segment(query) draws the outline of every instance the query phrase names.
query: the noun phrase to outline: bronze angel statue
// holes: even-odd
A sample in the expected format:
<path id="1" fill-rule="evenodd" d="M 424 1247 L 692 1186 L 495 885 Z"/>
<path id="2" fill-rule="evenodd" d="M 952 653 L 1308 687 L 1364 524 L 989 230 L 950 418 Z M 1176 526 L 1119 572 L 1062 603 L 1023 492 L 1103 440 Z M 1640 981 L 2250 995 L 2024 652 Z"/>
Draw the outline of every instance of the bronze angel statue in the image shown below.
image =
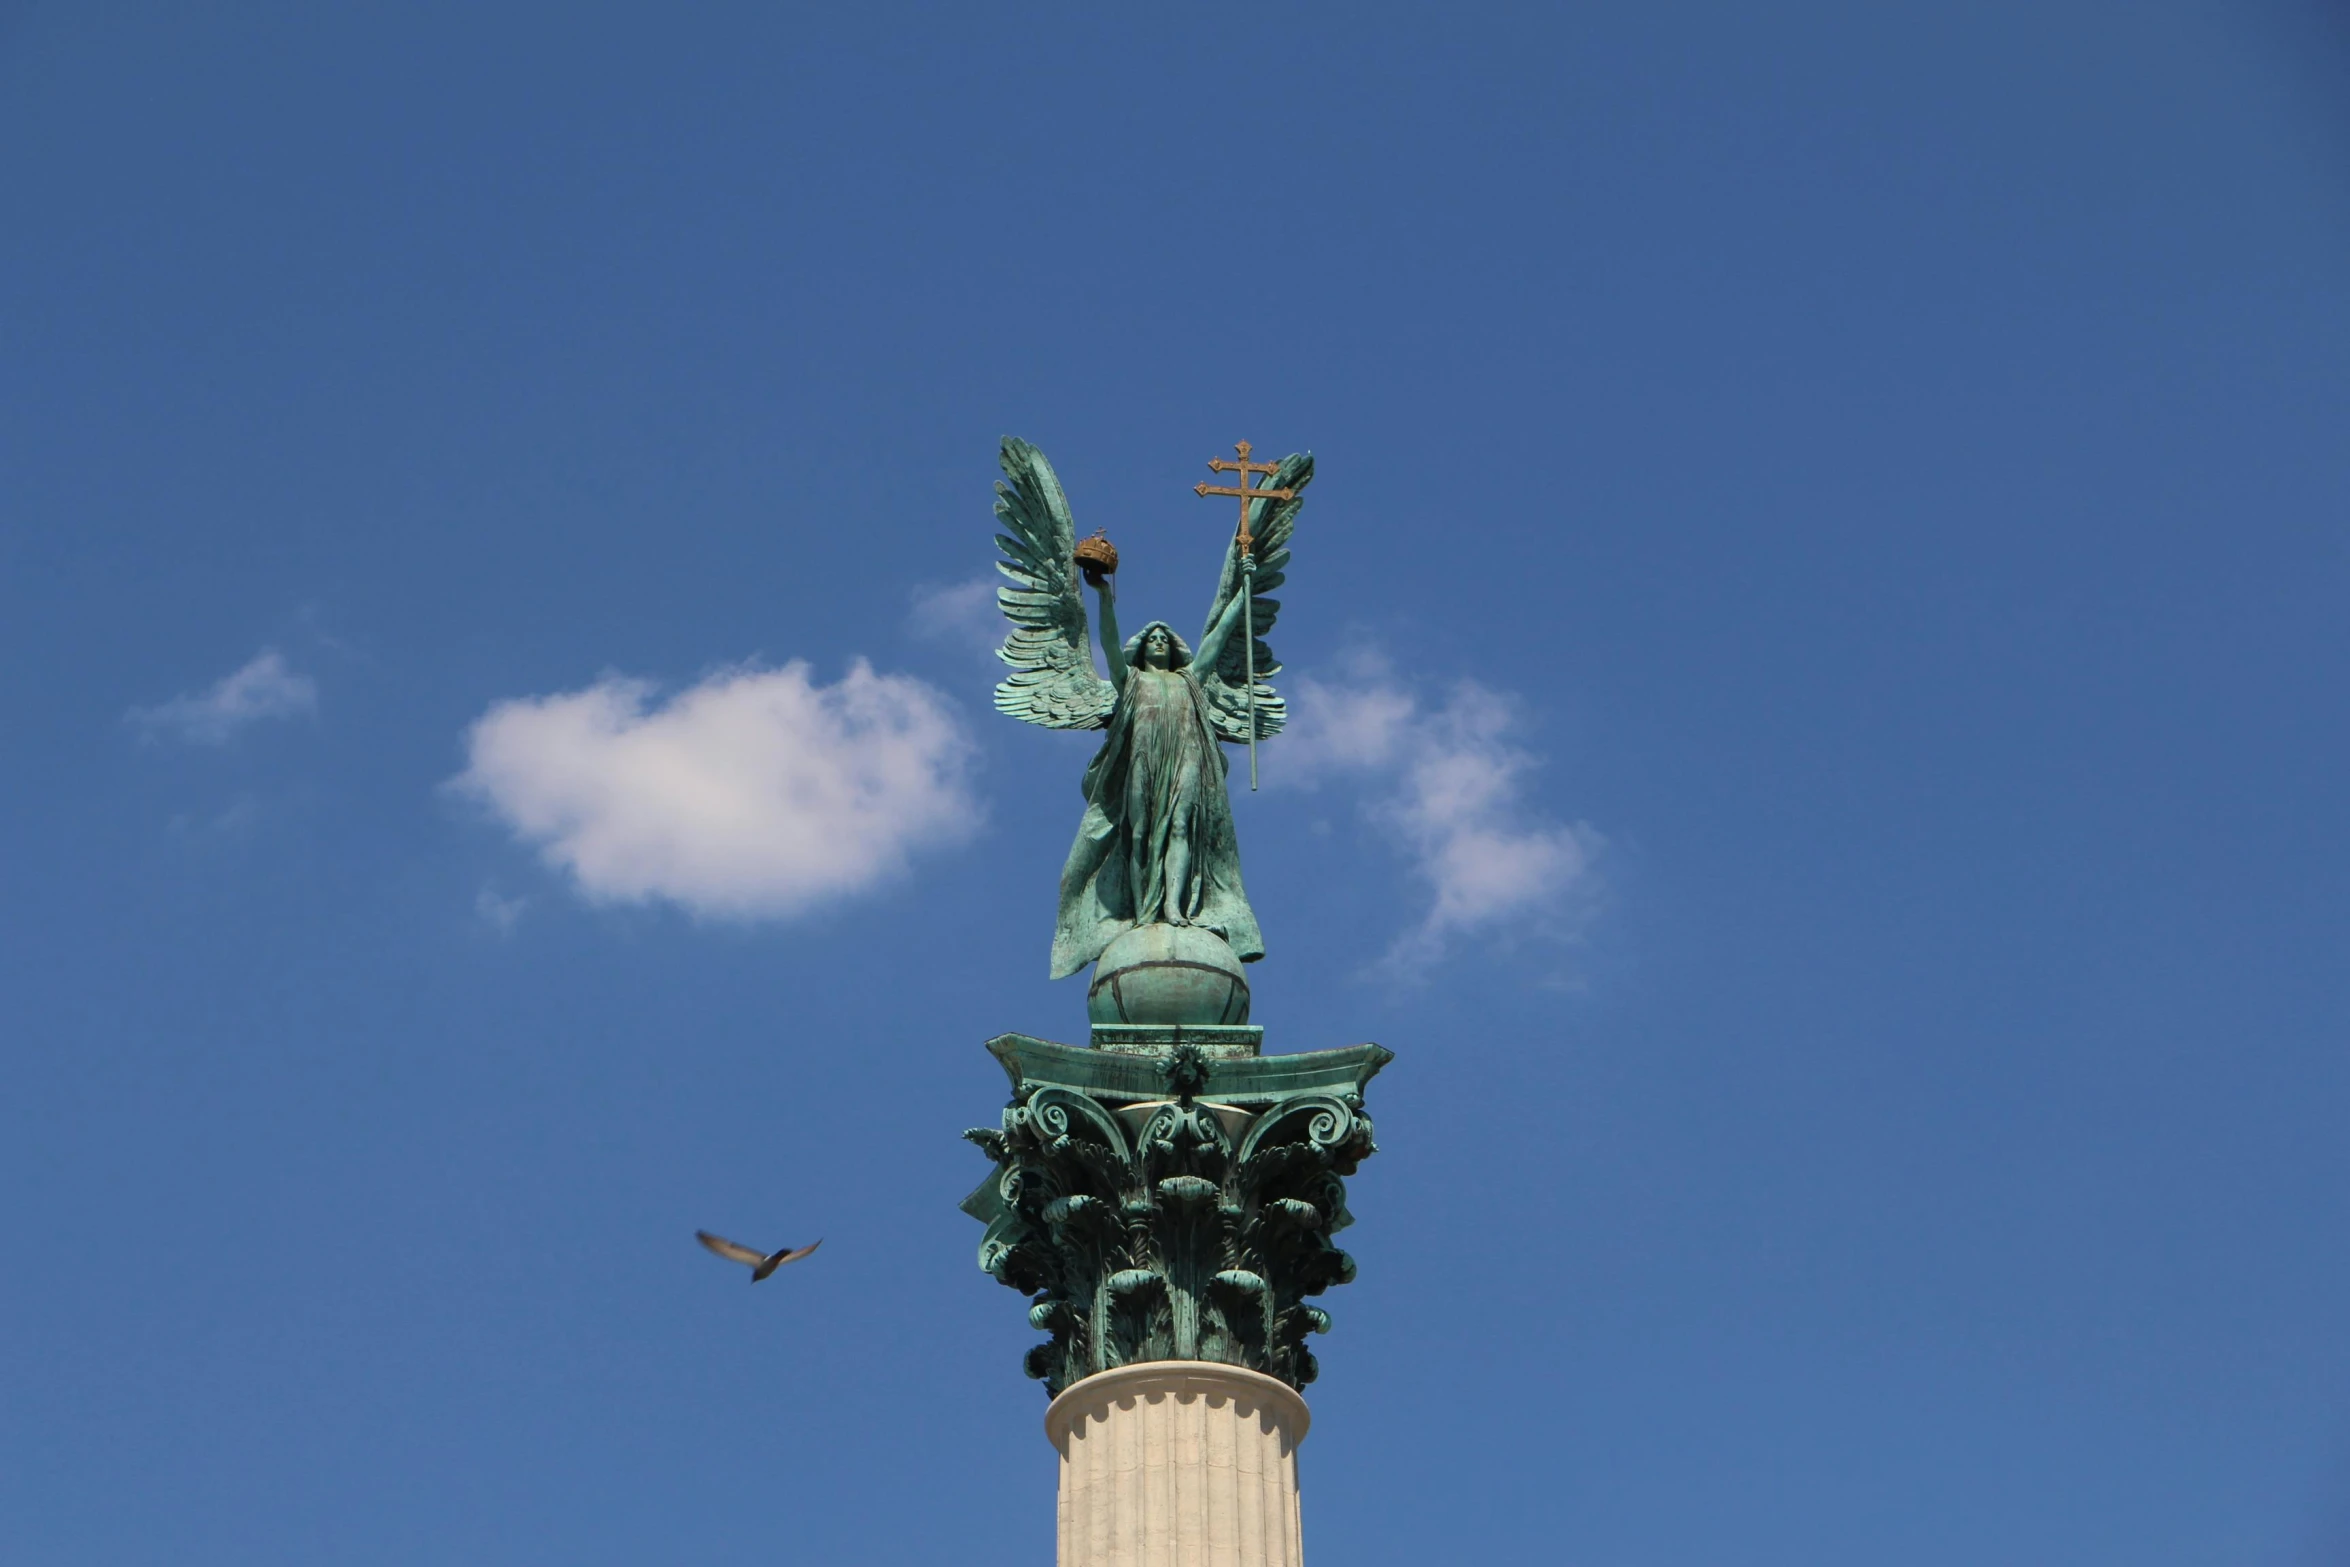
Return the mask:
<path id="1" fill-rule="evenodd" d="M 1247 744 L 1271 736 L 1284 727 L 1284 701 L 1266 679 L 1281 668 L 1263 639 L 1281 607 L 1268 593 L 1283 582 L 1289 541 L 1314 465 L 1310 454 L 1292 455 L 1279 465 L 1271 485 L 1292 494 L 1250 504 L 1254 554 L 1244 553 L 1238 534 L 1227 544 L 1215 595 L 1195 646 L 1155 619 L 1121 642 L 1115 615 L 1114 553 L 1098 535 L 1081 546 L 1063 489 L 1043 453 L 1010 436 L 1002 442 L 995 514 L 1001 524 L 998 601 L 1013 627 L 998 655 L 1013 671 L 995 691 L 998 710 L 1043 727 L 1107 731 L 1083 777 L 1085 812 L 1061 876 L 1051 976 L 1074 975 L 1126 932 L 1154 924 L 1213 932 L 1243 962 L 1263 957 L 1263 941 L 1243 887 L 1222 743 Z M 1097 590 L 1105 680 L 1092 661 L 1081 578 Z M 1243 619 L 1254 619 L 1253 702 Z"/>

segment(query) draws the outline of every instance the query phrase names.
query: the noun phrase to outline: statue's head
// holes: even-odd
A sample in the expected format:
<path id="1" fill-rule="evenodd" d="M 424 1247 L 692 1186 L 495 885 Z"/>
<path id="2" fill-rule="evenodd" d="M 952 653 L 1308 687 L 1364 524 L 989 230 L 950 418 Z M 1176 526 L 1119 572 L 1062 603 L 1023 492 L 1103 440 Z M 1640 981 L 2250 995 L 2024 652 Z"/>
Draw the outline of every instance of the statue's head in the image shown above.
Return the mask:
<path id="1" fill-rule="evenodd" d="M 1190 650 L 1180 637 L 1164 621 L 1153 621 L 1129 638 L 1123 650 L 1127 663 L 1154 669 L 1182 669 L 1191 662 Z"/>

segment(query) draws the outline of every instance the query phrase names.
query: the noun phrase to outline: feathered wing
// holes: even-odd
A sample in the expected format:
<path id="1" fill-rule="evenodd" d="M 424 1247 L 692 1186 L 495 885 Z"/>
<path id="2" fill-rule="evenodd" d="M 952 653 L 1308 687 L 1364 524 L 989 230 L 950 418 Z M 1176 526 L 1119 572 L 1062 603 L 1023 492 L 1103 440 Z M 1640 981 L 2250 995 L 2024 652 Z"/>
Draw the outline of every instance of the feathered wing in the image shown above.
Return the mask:
<path id="1" fill-rule="evenodd" d="M 1268 680 L 1282 668 L 1265 638 L 1279 616 L 1280 600 L 1267 596 L 1282 585 L 1290 555 L 1289 543 L 1306 488 L 1313 476 L 1313 455 L 1305 453 L 1287 457 L 1265 487 L 1298 491 L 1292 499 L 1251 502 L 1250 526 L 1257 566 L 1252 607 L 1255 634 L 1256 736 L 1261 739 L 1279 733 L 1286 723 L 1285 702 Z M 1238 743 L 1248 742 L 1248 673 L 1243 631 L 1236 627 L 1213 668 L 1197 671 L 1212 721 L 1222 739 Z M 1240 553 L 1236 536 L 1227 546 L 1222 574 L 1206 622 L 1210 630 L 1242 585 Z"/>
<path id="2" fill-rule="evenodd" d="M 1039 450 L 1018 438 L 1004 437 L 998 460 L 1010 483 L 998 483 L 994 512 L 1004 529 L 995 539 L 1005 558 L 996 565 L 1009 584 L 997 587 L 1000 608 L 1014 626 L 997 655 L 1014 670 L 996 689 L 994 705 L 1005 714 L 1050 728 L 1085 729 L 1105 727 L 1116 700 L 1116 689 L 1096 673 L 1088 645 L 1088 625 L 1075 558 L 1075 528 L 1064 493 L 1049 462 Z"/>
<path id="3" fill-rule="evenodd" d="M 703 1230 L 696 1230 L 697 1239 L 708 1249 L 726 1259 L 755 1267 L 764 1261 L 766 1254 L 741 1245 Z"/>

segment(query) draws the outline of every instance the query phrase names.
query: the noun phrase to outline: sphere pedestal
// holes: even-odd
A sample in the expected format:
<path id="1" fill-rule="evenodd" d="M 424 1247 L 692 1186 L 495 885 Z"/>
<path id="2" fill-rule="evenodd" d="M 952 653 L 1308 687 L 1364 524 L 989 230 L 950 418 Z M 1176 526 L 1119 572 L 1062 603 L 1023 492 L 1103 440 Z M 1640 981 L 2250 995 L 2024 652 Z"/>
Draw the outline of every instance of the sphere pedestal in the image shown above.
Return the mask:
<path id="1" fill-rule="evenodd" d="M 1243 1025 L 1248 1022 L 1251 998 L 1245 970 L 1227 943 L 1213 932 L 1196 927 L 1149 924 L 1133 928 L 1112 940 L 1097 962 L 1088 992 L 1088 1018 L 1096 1025 Z"/>
<path id="2" fill-rule="evenodd" d="M 1071 1384 L 1047 1408 L 1046 1432 L 1059 1454 L 1058 1567 L 1303 1567 L 1296 1453 L 1310 1422 L 1306 1404 L 1292 1388 L 1273 1377 L 1228 1364 L 1182 1360 L 1145 1362 L 1097 1373 Z"/>

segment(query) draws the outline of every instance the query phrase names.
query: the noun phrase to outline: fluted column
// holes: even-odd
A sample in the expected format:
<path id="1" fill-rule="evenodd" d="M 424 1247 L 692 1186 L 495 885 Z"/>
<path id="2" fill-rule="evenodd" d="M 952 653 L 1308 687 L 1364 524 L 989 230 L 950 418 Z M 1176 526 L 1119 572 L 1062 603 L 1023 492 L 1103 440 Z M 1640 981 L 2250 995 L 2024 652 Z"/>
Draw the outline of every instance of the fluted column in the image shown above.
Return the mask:
<path id="1" fill-rule="evenodd" d="M 1187 1360 L 1142 1362 L 1086 1376 L 1055 1397 L 1046 1414 L 1046 1432 L 1059 1454 L 1058 1567 L 1303 1567 L 1295 1449 L 1307 1432 L 1310 1415 L 1300 1394 L 1274 1377 L 1229 1364 Z"/>

